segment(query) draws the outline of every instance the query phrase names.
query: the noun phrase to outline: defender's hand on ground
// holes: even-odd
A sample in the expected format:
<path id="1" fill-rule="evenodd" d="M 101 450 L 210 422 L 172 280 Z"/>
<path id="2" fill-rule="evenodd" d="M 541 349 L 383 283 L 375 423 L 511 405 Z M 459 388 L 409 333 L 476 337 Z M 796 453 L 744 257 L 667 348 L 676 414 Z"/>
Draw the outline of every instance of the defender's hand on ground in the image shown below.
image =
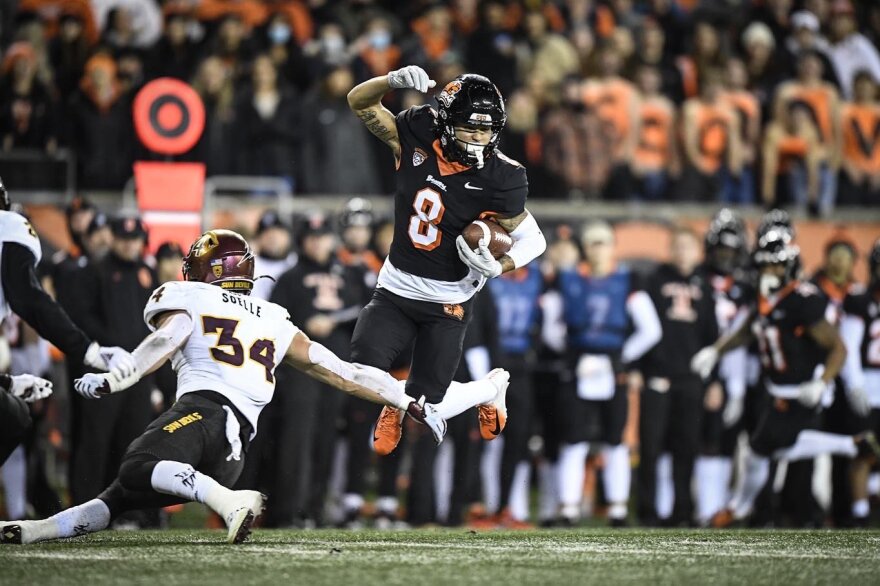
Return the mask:
<path id="1" fill-rule="evenodd" d="M 407 66 L 400 69 L 388 73 L 387 78 L 390 87 L 396 89 L 415 89 L 423 93 L 436 86 L 436 82 L 430 78 L 426 72 L 421 67 L 415 66 Z"/>

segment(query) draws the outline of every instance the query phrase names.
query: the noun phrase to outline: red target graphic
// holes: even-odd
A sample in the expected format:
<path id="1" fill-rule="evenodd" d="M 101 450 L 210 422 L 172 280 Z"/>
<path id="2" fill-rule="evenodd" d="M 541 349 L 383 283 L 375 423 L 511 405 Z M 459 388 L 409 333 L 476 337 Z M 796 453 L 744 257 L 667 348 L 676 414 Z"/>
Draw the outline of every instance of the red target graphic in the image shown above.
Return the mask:
<path id="1" fill-rule="evenodd" d="M 133 114 L 136 132 L 144 145 L 149 149 L 157 153 L 169 155 L 181 154 L 188 151 L 197 143 L 204 129 L 205 119 L 204 105 L 200 97 L 192 87 L 182 81 L 172 78 L 159 78 L 145 85 L 138 93 L 134 101 Z"/>

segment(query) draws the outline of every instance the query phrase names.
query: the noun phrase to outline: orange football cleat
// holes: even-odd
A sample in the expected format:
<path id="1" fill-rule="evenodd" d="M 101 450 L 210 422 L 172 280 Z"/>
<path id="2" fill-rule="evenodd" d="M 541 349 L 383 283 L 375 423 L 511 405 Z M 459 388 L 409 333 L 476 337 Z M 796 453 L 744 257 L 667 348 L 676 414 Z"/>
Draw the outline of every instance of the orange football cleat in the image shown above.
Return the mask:
<path id="1" fill-rule="evenodd" d="M 383 456 L 389 454 L 395 450 L 402 436 L 402 424 L 405 412 L 390 406 L 385 406 L 382 411 L 375 427 L 373 439 L 373 448 L 376 453 Z"/>
<path id="2" fill-rule="evenodd" d="M 489 403 L 478 406 L 478 417 L 480 425 L 480 432 L 483 439 L 489 441 L 501 434 L 506 423 L 506 391 L 509 384 L 509 373 L 502 369 L 495 369 L 484 378 L 489 381 L 497 388 L 497 393 L 494 399 Z"/>

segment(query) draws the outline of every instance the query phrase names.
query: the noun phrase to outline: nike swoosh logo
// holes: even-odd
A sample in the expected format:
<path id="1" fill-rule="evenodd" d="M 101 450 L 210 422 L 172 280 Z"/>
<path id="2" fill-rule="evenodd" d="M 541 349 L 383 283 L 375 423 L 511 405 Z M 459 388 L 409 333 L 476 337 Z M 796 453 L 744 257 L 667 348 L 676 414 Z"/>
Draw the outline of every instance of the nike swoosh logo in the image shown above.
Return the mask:
<path id="1" fill-rule="evenodd" d="M 498 436 L 501 432 L 500 419 L 496 411 L 496 421 L 494 430 L 492 432 L 493 435 Z"/>
<path id="2" fill-rule="evenodd" d="M 468 182 L 465 183 L 465 187 L 466 189 L 477 190 L 483 190 L 483 188 L 471 185 L 468 180 Z"/>

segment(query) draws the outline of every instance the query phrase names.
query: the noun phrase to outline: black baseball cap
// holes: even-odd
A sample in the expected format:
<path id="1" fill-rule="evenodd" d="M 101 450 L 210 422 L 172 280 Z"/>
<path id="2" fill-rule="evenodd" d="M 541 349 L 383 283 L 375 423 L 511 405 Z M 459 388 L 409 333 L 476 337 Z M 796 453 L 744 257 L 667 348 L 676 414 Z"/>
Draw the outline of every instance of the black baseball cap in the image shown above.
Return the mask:
<path id="1" fill-rule="evenodd" d="M 178 243 L 169 241 L 161 244 L 158 248 L 155 255 L 156 260 L 159 261 L 168 259 L 183 258 L 184 254 L 182 249 Z"/>
<path id="2" fill-rule="evenodd" d="M 86 235 L 91 235 L 95 232 L 101 229 L 109 226 L 110 221 L 108 217 L 105 213 L 98 211 L 94 216 L 90 222 L 86 230 Z"/>
<path id="3" fill-rule="evenodd" d="M 261 216 L 258 222 L 256 230 L 256 235 L 258 236 L 268 229 L 275 228 L 287 229 L 287 225 L 282 220 L 278 213 L 273 210 L 266 210 Z"/>
<path id="4" fill-rule="evenodd" d="M 136 217 L 120 217 L 115 219 L 111 223 L 111 229 L 115 237 L 120 238 L 147 238 L 147 231 L 140 218 Z"/>

